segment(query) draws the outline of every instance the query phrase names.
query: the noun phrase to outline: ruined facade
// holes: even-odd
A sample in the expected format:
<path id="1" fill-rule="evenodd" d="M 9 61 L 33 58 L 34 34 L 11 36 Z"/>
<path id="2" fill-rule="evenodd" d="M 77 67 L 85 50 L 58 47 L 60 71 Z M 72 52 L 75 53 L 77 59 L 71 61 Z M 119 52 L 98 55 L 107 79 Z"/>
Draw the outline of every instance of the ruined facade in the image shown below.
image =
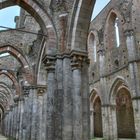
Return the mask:
<path id="1" fill-rule="evenodd" d="M 0 103 L 1 133 L 6 136 L 18 140 L 89 140 L 95 137 L 101 137 L 107 140 L 116 140 L 119 138 L 129 138 L 139 140 L 140 136 L 140 110 L 139 112 L 140 104 L 139 100 L 140 96 L 139 90 L 140 82 L 139 54 L 140 40 L 139 35 L 140 31 L 139 24 L 140 2 L 135 0 L 112 0 L 90 24 L 91 16 L 95 1 L 93 0 L 5 0 L 1 0 L 0 5 L 1 9 L 11 6 L 18 5 L 22 8 L 20 12 L 20 16 L 15 18 L 16 26 L 16 30 L 10 30 L 0 31 L 0 54 L 9 53 L 4 56 L 0 56 Z"/>
<path id="2" fill-rule="evenodd" d="M 16 25 L 16 30 L 10 30 L 0 31 L 0 54 L 9 53 L 3 56 L 0 56 L 0 80 L 0 92 L 1 98 L 0 102 L 1 126 L 1 133 L 6 136 L 18 140 L 63 140 L 61 139 L 70 140 L 86 140 L 90 139 L 89 103 L 88 70 L 89 60 L 88 62 L 87 43 L 86 44 L 91 16 L 95 1 L 90 1 L 84 0 L 80 1 L 68 0 L 63 1 L 49 0 L 2 0 L 0 3 L 0 9 L 2 9 L 10 6 L 19 5 L 22 9 L 19 17 L 15 17 Z"/>
<path id="3" fill-rule="evenodd" d="M 140 44 L 139 43 L 140 38 L 139 34 L 140 32 L 139 21 L 140 17 L 139 15 L 140 11 L 139 8 L 140 2 L 133 0 L 112 0 L 99 14 L 91 23 L 89 31 L 88 40 L 88 46 L 89 58 L 91 61 L 89 69 L 90 99 L 90 109 L 91 131 L 91 137 L 102 137 L 113 140 L 120 138 L 133 139 L 140 139 L 140 124 L 139 120 L 140 112 L 139 96 L 140 94 L 139 90 L 140 86 L 140 73 L 139 62 L 140 58 L 139 51 Z"/>

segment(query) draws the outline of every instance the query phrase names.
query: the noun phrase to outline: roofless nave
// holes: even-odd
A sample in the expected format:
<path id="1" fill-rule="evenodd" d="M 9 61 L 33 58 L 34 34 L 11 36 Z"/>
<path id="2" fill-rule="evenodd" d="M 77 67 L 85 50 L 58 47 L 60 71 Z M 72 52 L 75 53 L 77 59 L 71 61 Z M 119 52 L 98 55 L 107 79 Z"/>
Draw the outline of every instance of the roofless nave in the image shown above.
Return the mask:
<path id="1" fill-rule="evenodd" d="M 8 53 L 10 54 L 0 58 L 0 101 L 1 133 L 10 139 L 21 140 L 89 140 L 95 137 L 103 138 L 107 140 L 130 139 L 135 139 L 139 140 L 140 134 L 140 113 L 139 108 L 140 92 L 140 67 L 139 62 L 140 44 L 139 11 L 140 2 L 135 0 L 112 0 L 90 24 L 90 21 L 95 1 L 93 0 L 34 0 L 0 0 L 0 7 L 2 9 L 11 6 L 18 5 L 22 8 L 20 12 L 20 16 L 16 18 L 16 30 L 6 30 L 0 32 L 0 54 Z"/>

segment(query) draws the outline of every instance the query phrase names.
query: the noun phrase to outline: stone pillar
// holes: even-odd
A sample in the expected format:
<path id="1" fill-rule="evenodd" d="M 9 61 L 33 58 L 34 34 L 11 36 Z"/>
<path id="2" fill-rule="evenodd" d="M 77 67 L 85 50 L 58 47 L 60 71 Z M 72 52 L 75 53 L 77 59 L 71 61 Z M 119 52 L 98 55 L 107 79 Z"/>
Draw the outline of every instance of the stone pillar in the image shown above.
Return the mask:
<path id="1" fill-rule="evenodd" d="M 116 112 L 116 107 L 113 105 L 102 105 L 102 113 L 103 129 L 103 137 L 108 140 L 115 140 L 119 139 L 117 137 L 117 127 Z"/>
<path id="2" fill-rule="evenodd" d="M 14 117 L 15 121 L 14 130 L 15 128 L 14 132 L 15 130 L 14 134 L 14 138 L 17 140 L 19 140 L 19 133 L 20 119 L 20 106 L 19 102 L 20 98 L 19 95 L 15 95 L 13 99 L 14 99 L 15 105 L 15 113 Z"/>
<path id="3" fill-rule="evenodd" d="M 8 118 L 8 126 L 7 135 L 10 139 L 10 135 L 11 125 L 11 113 L 12 115 L 11 109 L 9 109 Z"/>
<path id="4" fill-rule="evenodd" d="M 18 111 L 17 113 L 18 109 L 17 111 L 18 107 L 18 106 L 17 102 L 15 102 L 14 109 L 14 124 L 13 137 L 16 138 L 17 126 L 18 125 L 17 122 L 17 115 Z"/>
<path id="5" fill-rule="evenodd" d="M 6 124 L 6 136 L 10 136 L 8 134 L 9 122 L 9 108 L 7 111 Z"/>
<path id="6" fill-rule="evenodd" d="M 102 46 L 101 47 L 98 51 L 99 59 L 99 71 L 100 77 L 103 77 L 105 73 L 106 68 L 105 67 L 105 51 Z"/>
<path id="7" fill-rule="evenodd" d="M 128 53 L 128 61 L 131 62 L 135 61 L 136 57 L 136 46 L 135 42 L 134 31 L 132 30 L 127 30 L 125 31 L 126 41 L 126 45 Z"/>
<path id="8" fill-rule="evenodd" d="M 22 140 L 23 138 L 23 120 L 24 106 L 24 100 L 23 96 L 20 96 L 19 103 L 18 101 L 19 105 L 19 114 L 20 112 L 19 119 L 19 140 Z"/>
<path id="9" fill-rule="evenodd" d="M 13 126 L 14 128 L 13 122 L 14 110 L 14 106 L 12 105 L 10 105 L 10 115 L 11 113 L 10 118 L 10 132 L 9 133 L 10 137 L 13 137 Z"/>
<path id="10" fill-rule="evenodd" d="M 72 117 L 73 119 L 72 110 L 72 99 L 73 101 L 72 94 L 72 77 L 71 64 L 71 60 L 69 55 L 65 55 L 64 59 L 63 60 L 63 86 L 64 90 L 63 101 L 63 124 L 62 128 L 63 126 L 62 135 L 64 140 L 72 140 Z"/>
<path id="11" fill-rule="evenodd" d="M 31 116 L 29 112 L 31 112 L 30 109 L 31 111 L 29 103 L 29 97 L 30 99 L 29 94 L 30 90 L 30 86 L 24 86 L 22 87 L 23 89 L 24 103 L 23 117 L 22 128 L 23 129 L 22 134 L 23 132 L 22 136 L 22 140 L 29 140 L 30 138 L 30 130 L 31 122 L 30 118 Z M 31 100 L 32 102 L 32 99 Z"/>
<path id="12" fill-rule="evenodd" d="M 24 114 L 24 118 L 23 119 L 25 123 L 24 124 L 24 129 L 25 133 L 24 136 L 25 140 L 31 140 L 31 130 L 35 128 L 32 127 L 32 118 L 33 104 L 33 95 L 34 93 L 30 91 L 32 90 L 29 90 L 33 88 L 31 86 L 27 86 L 25 87 L 24 88 L 24 99 L 25 105 Z"/>
<path id="13" fill-rule="evenodd" d="M 140 136 L 140 95 L 139 97 L 137 96 L 138 97 L 133 97 L 132 100 L 134 115 L 135 127 L 136 139 L 139 140 Z"/>
<path id="14" fill-rule="evenodd" d="M 62 118 L 63 120 L 62 116 L 63 117 L 62 113 L 63 111 L 62 112 L 63 106 L 63 96 L 64 92 L 63 87 L 63 60 L 61 56 L 62 55 L 57 55 L 56 63 L 55 65 L 55 69 L 56 85 L 56 90 L 54 94 L 54 126 L 55 130 L 54 134 L 55 136 L 55 140 L 62 140 Z"/>
<path id="15" fill-rule="evenodd" d="M 92 108 L 90 111 L 90 139 L 94 138 L 94 110 Z"/>
<path id="16" fill-rule="evenodd" d="M 140 122 L 139 107 L 140 91 L 140 86 L 138 70 L 137 60 L 136 49 L 136 44 L 135 40 L 134 31 L 132 30 L 126 30 L 125 32 L 126 40 L 126 44 L 128 52 L 129 69 L 130 77 L 130 89 L 132 92 L 133 106 L 134 112 L 135 128 L 136 134 L 136 138 L 139 139 L 140 129 Z"/>
<path id="17" fill-rule="evenodd" d="M 47 130 L 46 131 L 47 125 L 46 127 L 47 121 L 47 90 L 44 94 L 43 99 L 43 104 L 42 117 L 42 140 L 46 140 L 46 136 L 47 138 L 46 134 Z"/>
<path id="18" fill-rule="evenodd" d="M 46 139 L 49 140 L 53 140 L 55 139 L 54 132 L 55 132 L 54 127 L 54 97 L 56 89 L 55 73 L 55 61 L 53 57 L 47 57 L 44 62 L 46 66 L 47 74 L 47 82 L 48 86 L 47 95 L 46 107 L 47 105 L 46 112 L 47 112 L 46 119 L 47 124 L 46 129 Z"/>
<path id="19" fill-rule="evenodd" d="M 71 64 L 72 68 L 73 88 L 73 140 L 80 140 L 84 139 L 82 137 L 83 133 L 82 122 L 82 87 L 81 89 L 82 85 L 82 79 L 81 74 L 82 64 L 83 58 L 79 55 L 72 55 L 72 62 Z"/>
<path id="20" fill-rule="evenodd" d="M 6 137 L 7 135 L 7 130 L 8 124 L 7 126 L 8 116 L 8 111 L 6 110 L 4 114 L 4 121 L 3 119 L 4 123 L 4 128 L 3 133 Z"/>
<path id="21" fill-rule="evenodd" d="M 16 134 L 16 139 L 19 140 L 19 136 L 20 124 L 20 112 L 21 114 L 20 105 L 20 101 L 18 100 L 20 100 L 18 96 L 17 98 L 17 120 L 16 124 L 17 122 L 16 131 L 17 129 Z"/>
<path id="22" fill-rule="evenodd" d="M 37 140 L 38 128 L 37 123 L 38 119 L 37 116 L 38 112 L 37 107 L 37 87 L 33 86 L 30 88 L 30 93 L 32 96 L 32 114 L 31 119 L 32 117 L 31 126 L 31 140 Z"/>
<path id="23" fill-rule="evenodd" d="M 83 130 L 82 134 L 83 140 L 89 140 L 90 138 L 90 105 L 89 98 L 90 94 L 89 89 L 89 72 L 88 74 L 89 60 L 87 54 L 83 54 L 82 71 L 81 70 L 82 83 L 81 87 L 82 95 L 82 120 Z"/>
<path id="24" fill-rule="evenodd" d="M 38 121 L 38 128 L 37 126 L 38 129 L 37 140 L 43 140 L 44 136 L 42 134 L 44 133 L 43 130 L 44 132 L 43 128 L 44 130 L 43 125 L 45 122 L 43 119 L 43 115 L 47 115 L 45 114 L 43 114 L 43 96 L 46 91 L 46 86 L 41 86 L 41 85 L 37 87 L 37 113 L 38 117 L 37 115 Z"/>

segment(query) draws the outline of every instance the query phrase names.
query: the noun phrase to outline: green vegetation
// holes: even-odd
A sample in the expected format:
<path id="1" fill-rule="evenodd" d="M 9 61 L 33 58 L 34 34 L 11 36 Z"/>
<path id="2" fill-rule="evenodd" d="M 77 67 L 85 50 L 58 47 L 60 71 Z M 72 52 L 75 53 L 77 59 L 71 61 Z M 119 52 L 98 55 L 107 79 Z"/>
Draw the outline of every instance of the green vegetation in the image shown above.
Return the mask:
<path id="1" fill-rule="evenodd" d="M 94 139 L 90 139 L 93 140 L 106 140 L 102 138 L 92 138 Z"/>

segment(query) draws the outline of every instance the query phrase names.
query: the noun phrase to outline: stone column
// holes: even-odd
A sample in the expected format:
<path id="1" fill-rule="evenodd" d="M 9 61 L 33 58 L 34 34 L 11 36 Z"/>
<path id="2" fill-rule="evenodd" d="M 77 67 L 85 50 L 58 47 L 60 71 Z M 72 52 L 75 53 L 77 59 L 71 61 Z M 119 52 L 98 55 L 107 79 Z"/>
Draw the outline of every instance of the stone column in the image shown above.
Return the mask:
<path id="1" fill-rule="evenodd" d="M 105 73 L 106 68 L 104 67 L 106 67 L 105 64 L 105 49 L 104 51 L 102 44 L 99 50 L 98 49 L 99 61 L 99 71 L 100 77 L 103 77 Z"/>
<path id="2" fill-rule="evenodd" d="M 82 79 L 81 74 L 82 64 L 83 58 L 79 55 L 74 55 L 76 54 L 72 55 L 72 62 L 71 64 L 72 68 L 73 88 L 73 140 L 80 140 L 84 139 L 82 137 L 83 133 L 82 122 L 82 87 L 81 89 L 82 83 Z"/>
<path id="3" fill-rule="evenodd" d="M 136 139 L 139 140 L 140 136 L 140 95 L 139 97 L 137 96 L 138 97 L 133 97 L 132 100 L 134 115 L 135 127 Z"/>
<path id="4" fill-rule="evenodd" d="M 139 104 L 140 96 L 140 86 L 138 70 L 137 60 L 136 45 L 135 39 L 134 32 L 133 30 L 126 30 L 125 32 L 126 40 L 126 44 L 128 52 L 129 69 L 130 77 L 130 89 L 132 92 L 133 106 L 134 112 L 135 128 L 136 134 L 136 138 L 139 139 L 140 135 L 139 136 L 140 132 L 140 120 L 139 122 L 140 118 L 139 106 L 140 102 Z"/>
<path id="5" fill-rule="evenodd" d="M 94 138 L 94 110 L 92 108 L 90 111 L 90 137 L 91 139 Z"/>
<path id="6" fill-rule="evenodd" d="M 72 95 L 72 77 L 71 64 L 71 60 L 69 55 L 65 55 L 63 61 L 63 86 L 64 90 L 63 101 L 63 124 L 62 128 L 63 126 L 62 135 L 64 140 L 72 140 L 72 117 L 73 119 L 72 110 L 72 98 L 73 100 Z"/>
<path id="7" fill-rule="evenodd" d="M 30 90 L 30 86 L 24 86 L 22 87 L 23 89 L 24 103 L 23 117 L 22 124 L 23 124 L 22 127 L 23 131 L 22 134 L 23 132 L 22 136 L 22 140 L 29 140 L 30 138 L 29 139 L 30 135 L 30 129 L 27 128 L 30 128 L 31 124 L 30 116 L 31 116 L 29 112 L 30 112 L 29 99 L 30 98 L 29 95 Z"/>
<path id="8" fill-rule="evenodd" d="M 11 125 L 11 117 L 12 111 L 11 113 L 11 108 L 9 109 L 8 118 L 8 132 L 7 130 L 8 133 L 7 134 L 10 139 L 10 135 Z"/>
<path id="9" fill-rule="evenodd" d="M 46 127 L 47 121 L 47 90 L 44 94 L 43 99 L 43 103 L 42 116 L 42 140 L 46 140 L 46 136 L 47 138 L 46 134 L 47 130 L 46 131 L 47 125 Z"/>
<path id="10" fill-rule="evenodd" d="M 128 53 L 128 61 L 131 62 L 135 61 L 136 59 L 136 46 L 135 42 L 134 31 L 132 30 L 127 30 L 125 31 L 126 41 L 126 45 Z"/>
<path id="11" fill-rule="evenodd" d="M 8 108 L 7 112 L 6 125 L 6 136 L 9 136 L 9 110 Z"/>
<path id="12" fill-rule="evenodd" d="M 21 114 L 20 105 L 20 101 L 18 100 L 20 100 L 18 96 L 17 98 L 17 120 L 16 124 L 17 122 L 16 131 L 17 129 L 16 134 L 16 139 L 19 140 L 19 136 L 20 124 L 20 112 Z"/>
<path id="13" fill-rule="evenodd" d="M 90 138 L 90 104 L 89 99 L 90 95 L 89 88 L 89 77 L 88 70 L 89 64 L 89 60 L 87 56 L 87 54 L 83 54 L 82 57 L 83 57 L 82 68 L 81 74 L 82 80 L 81 90 L 82 92 L 82 121 L 83 129 L 82 136 L 83 140 L 89 140 Z"/>
<path id="14" fill-rule="evenodd" d="M 54 126 L 55 130 L 54 134 L 55 136 L 55 140 L 62 140 L 62 127 L 63 113 L 62 115 L 63 110 L 62 112 L 63 106 L 63 96 L 64 92 L 63 85 L 63 60 L 61 55 L 57 55 L 56 63 L 55 65 L 55 69 L 56 85 L 56 90 L 54 94 Z"/>
<path id="15" fill-rule="evenodd" d="M 14 109 L 14 124 L 13 137 L 16 138 L 17 126 L 18 125 L 17 122 L 17 106 L 18 108 L 17 102 L 15 102 Z"/>
<path id="16" fill-rule="evenodd" d="M 10 137 L 13 137 L 13 131 L 14 125 L 13 124 L 14 120 L 13 122 L 14 117 L 13 119 L 14 113 L 14 105 L 11 105 L 10 108 L 10 113 L 11 111 L 10 115 L 11 113 L 10 118 L 10 133 L 9 131 Z"/>
<path id="17" fill-rule="evenodd" d="M 37 115 L 38 121 L 38 128 L 37 126 L 38 129 L 37 140 L 43 140 L 44 136 L 42 134 L 44 133 L 43 130 L 44 132 L 43 128 L 44 130 L 43 125 L 46 121 L 43 120 L 43 115 L 47 115 L 45 114 L 43 114 L 43 96 L 46 91 L 46 86 L 41 86 L 41 85 L 37 87 L 37 111 L 38 109 L 37 113 L 38 117 Z"/>
<path id="18" fill-rule="evenodd" d="M 117 127 L 116 112 L 116 107 L 111 105 L 102 105 L 102 113 L 103 129 L 103 137 L 108 140 L 115 140 L 119 139 L 117 137 Z"/>
<path id="19" fill-rule="evenodd" d="M 15 120 L 15 126 L 14 127 L 15 131 L 14 134 L 15 132 L 14 136 L 15 134 L 15 139 L 18 140 L 19 140 L 19 129 L 20 115 L 20 108 L 19 99 L 19 95 L 15 95 L 13 99 L 14 99 L 15 105 L 15 118 L 14 116 Z"/>
<path id="20" fill-rule="evenodd" d="M 4 123 L 4 128 L 3 133 L 6 137 L 7 135 L 7 130 L 8 124 L 7 126 L 8 116 L 8 111 L 6 110 L 4 114 L 4 121 L 3 119 Z"/>
<path id="21" fill-rule="evenodd" d="M 21 95 L 19 101 L 19 111 L 20 109 L 19 114 L 20 112 L 19 119 L 19 140 L 22 140 L 23 138 L 23 120 L 24 106 L 24 99 L 23 95 Z"/>
<path id="22" fill-rule="evenodd" d="M 25 140 L 31 140 L 31 130 L 33 129 L 32 124 L 32 118 L 33 104 L 33 94 L 35 93 L 31 92 L 30 88 L 31 89 L 33 88 L 31 86 L 27 86 L 25 87 L 24 88 L 24 97 L 25 107 L 24 112 L 25 110 L 24 114 L 24 118 L 23 119 L 25 123 L 24 122 L 25 135 L 24 136 Z"/>
<path id="23" fill-rule="evenodd" d="M 32 117 L 31 126 L 31 139 L 29 140 L 37 140 L 38 128 L 37 123 L 38 119 L 37 116 L 38 112 L 37 107 L 37 87 L 36 86 L 32 86 L 30 89 L 30 93 L 32 96 L 32 114 L 31 119 Z"/>
<path id="24" fill-rule="evenodd" d="M 48 87 L 47 92 L 47 96 L 46 100 L 47 98 L 46 105 L 47 106 L 46 111 L 47 115 L 46 116 L 46 121 L 47 122 L 46 126 L 47 124 L 46 129 L 46 139 L 49 140 L 53 140 L 55 139 L 54 132 L 55 132 L 54 127 L 54 97 L 56 89 L 55 73 L 55 61 L 53 57 L 48 57 L 47 55 L 47 59 L 46 57 L 44 61 L 46 67 L 47 73 L 47 81 Z"/>

